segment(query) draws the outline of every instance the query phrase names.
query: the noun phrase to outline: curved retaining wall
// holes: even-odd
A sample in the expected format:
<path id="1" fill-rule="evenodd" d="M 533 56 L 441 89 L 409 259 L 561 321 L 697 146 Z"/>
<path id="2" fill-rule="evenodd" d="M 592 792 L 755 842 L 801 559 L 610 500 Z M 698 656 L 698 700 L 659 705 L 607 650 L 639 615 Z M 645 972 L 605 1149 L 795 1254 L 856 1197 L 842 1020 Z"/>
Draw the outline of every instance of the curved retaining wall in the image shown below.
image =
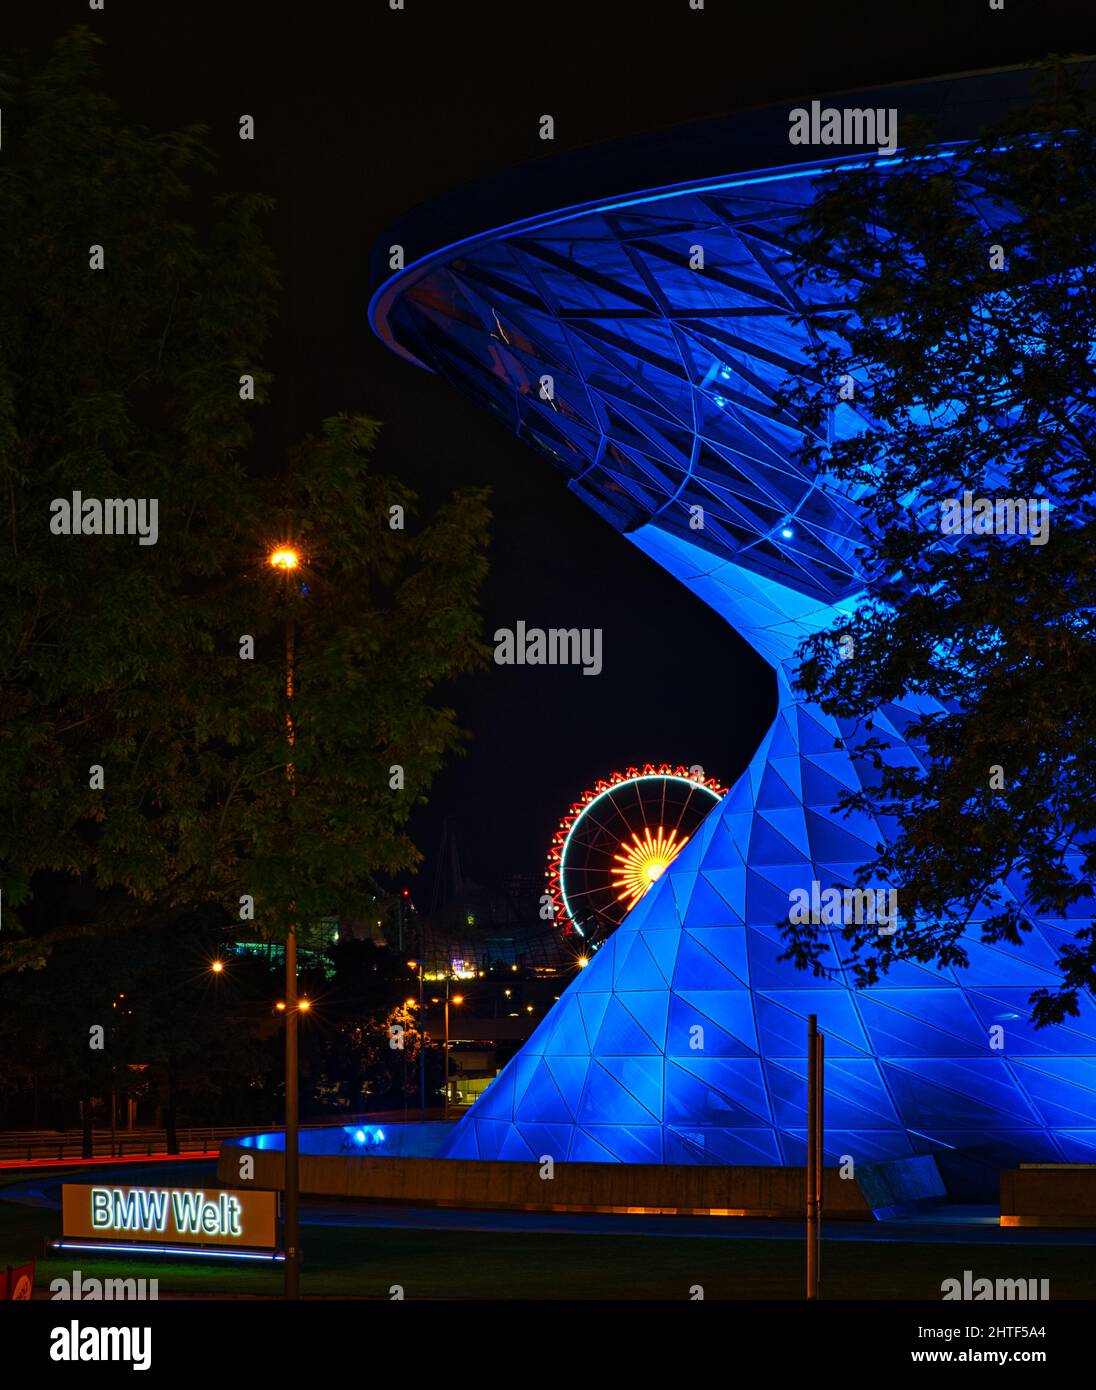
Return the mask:
<path id="1" fill-rule="evenodd" d="M 734 1215 L 795 1218 L 804 1216 L 806 1179 L 804 1168 L 691 1166 L 584 1163 L 556 1163 L 552 1180 L 541 1179 L 538 1163 L 302 1152 L 300 1159 L 301 1192 L 306 1194 L 400 1203 L 419 1203 L 447 1206 L 557 1211 L 604 1211 Z M 281 1189 L 284 1184 L 284 1153 L 234 1140 L 223 1143 L 218 1162 L 218 1179 L 225 1185 Z M 836 1169 L 824 1172 L 824 1207 L 825 1219 L 872 1219 L 872 1210 L 855 1180 L 842 1180 Z M 239 1183 L 239 1158 L 247 1152 L 255 1161 L 254 1183 Z"/>

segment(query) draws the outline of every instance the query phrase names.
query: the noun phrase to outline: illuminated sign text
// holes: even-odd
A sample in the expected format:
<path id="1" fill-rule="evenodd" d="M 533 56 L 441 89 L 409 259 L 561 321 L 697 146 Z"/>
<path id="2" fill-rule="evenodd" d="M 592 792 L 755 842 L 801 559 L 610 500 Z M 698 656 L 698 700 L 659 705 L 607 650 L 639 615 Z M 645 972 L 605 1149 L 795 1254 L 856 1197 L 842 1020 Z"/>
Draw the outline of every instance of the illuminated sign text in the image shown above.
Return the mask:
<path id="1" fill-rule="evenodd" d="M 276 1193 L 268 1192 L 65 1184 L 63 1188 L 63 1228 L 65 1237 L 91 1237 L 106 1240 L 141 1240 L 153 1238 L 166 1242 L 274 1249 L 276 1242 Z"/>

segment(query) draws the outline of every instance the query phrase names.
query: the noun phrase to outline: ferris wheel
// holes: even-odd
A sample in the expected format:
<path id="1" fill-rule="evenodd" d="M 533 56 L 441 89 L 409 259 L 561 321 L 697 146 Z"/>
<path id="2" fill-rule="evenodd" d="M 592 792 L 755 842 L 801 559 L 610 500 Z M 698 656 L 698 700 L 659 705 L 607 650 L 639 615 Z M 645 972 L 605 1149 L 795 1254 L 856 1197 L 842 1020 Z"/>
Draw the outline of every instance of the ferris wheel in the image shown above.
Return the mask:
<path id="1" fill-rule="evenodd" d="M 555 924 L 592 943 L 613 931 L 673 861 L 726 790 L 716 779 L 707 777 L 699 767 L 645 764 L 641 768 L 631 767 L 599 781 L 571 806 L 554 834 L 548 858 L 547 888 L 553 904 Z"/>

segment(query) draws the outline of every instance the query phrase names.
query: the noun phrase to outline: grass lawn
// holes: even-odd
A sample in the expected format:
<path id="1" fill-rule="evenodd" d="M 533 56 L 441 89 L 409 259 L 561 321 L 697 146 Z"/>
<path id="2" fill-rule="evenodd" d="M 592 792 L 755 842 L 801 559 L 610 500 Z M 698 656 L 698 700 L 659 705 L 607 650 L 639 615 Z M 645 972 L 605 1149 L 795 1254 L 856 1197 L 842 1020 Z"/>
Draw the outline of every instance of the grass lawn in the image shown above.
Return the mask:
<path id="1" fill-rule="evenodd" d="M 801 1299 L 803 1294 L 803 1249 L 799 1242 L 708 1238 L 350 1229 L 305 1228 L 303 1294 L 311 1296 L 388 1298 L 391 1285 L 401 1284 L 406 1298 L 478 1299 L 689 1299 L 691 1286 L 701 1284 L 706 1299 Z M 823 1295 L 830 1299 L 939 1299 L 941 1282 L 971 1268 L 978 1277 L 1049 1278 L 1052 1299 L 1092 1299 L 1096 1294 L 1096 1262 L 1091 1246 L 976 1246 L 840 1241 L 823 1245 Z M 37 1283 L 41 1289 L 58 1276 L 70 1277 L 75 1265 L 85 1277 L 156 1277 L 160 1293 L 280 1296 L 281 1268 L 216 1261 L 107 1258 L 79 1251 L 42 1260 L 43 1240 L 58 1235 L 59 1213 L 0 1201 L 0 1265 L 39 1256 Z"/>

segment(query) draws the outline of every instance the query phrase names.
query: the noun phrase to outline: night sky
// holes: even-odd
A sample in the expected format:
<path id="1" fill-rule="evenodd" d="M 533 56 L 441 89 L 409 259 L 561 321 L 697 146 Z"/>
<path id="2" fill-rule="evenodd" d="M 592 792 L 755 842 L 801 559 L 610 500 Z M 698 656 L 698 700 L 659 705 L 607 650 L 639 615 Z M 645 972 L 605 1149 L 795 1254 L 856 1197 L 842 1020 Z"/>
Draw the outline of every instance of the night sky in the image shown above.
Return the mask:
<path id="1" fill-rule="evenodd" d="M 104 12 L 90 12 L 85 0 L 12 1 L 0 26 L 3 45 L 41 54 L 54 37 L 79 21 L 103 35 L 107 87 L 130 115 L 157 129 L 201 121 L 221 158 L 223 186 L 268 191 L 279 205 L 270 227 L 286 289 L 268 363 L 276 377 L 256 446 L 272 456 L 337 411 L 365 412 L 385 422 L 377 466 L 407 479 L 428 502 L 455 485 L 486 483 L 494 489 L 495 533 L 485 608 L 485 634 L 523 619 L 530 625 L 604 628 L 604 671 L 592 679 L 577 668 L 494 668 L 448 692 L 472 738 L 467 755 L 441 776 L 415 830 L 428 862 L 414 892 L 424 902 L 443 816 L 453 816 L 465 874 L 487 884 L 541 868 L 554 825 L 569 803 L 599 776 L 642 760 L 698 762 L 728 784 L 742 771 L 773 715 L 775 688 L 768 667 L 714 615 L 566 491 L 561 474 L 446 384 L 396 358 L 373 337 L 366 320 L 368 250 L 390 222 L 449 190 L 533 159 L 755 105 L 1096 49 L 1093 0 L 1007 0 L 999 13 L 985 0 L 834 5 L 710 0 L 699 14 L 684 0 L 407 0 L 404 12 L 391 12 L 387 0 L 258 4 L 234 0 L 107 0 Z M 556 141 L 537 139 L 537 119 L 555 115 Z M 242 113 L 256 117 L 255 141 L 236 137 Z"/>

